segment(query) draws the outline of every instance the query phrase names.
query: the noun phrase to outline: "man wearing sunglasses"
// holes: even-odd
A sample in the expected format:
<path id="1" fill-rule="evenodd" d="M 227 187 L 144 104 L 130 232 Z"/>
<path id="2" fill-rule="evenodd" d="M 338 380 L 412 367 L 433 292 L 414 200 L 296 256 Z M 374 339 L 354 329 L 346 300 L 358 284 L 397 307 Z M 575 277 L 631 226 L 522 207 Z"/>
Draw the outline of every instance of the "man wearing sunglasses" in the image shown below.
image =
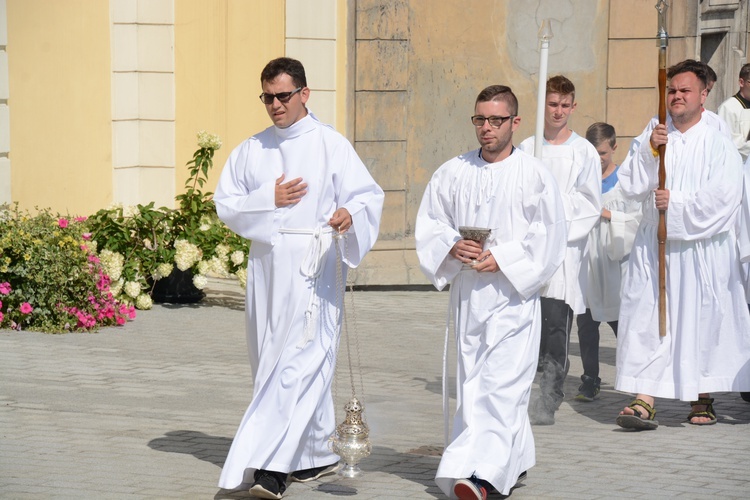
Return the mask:
<path id="1" fill-rule="evenodd" d="M 569 367 L 568 351 L 574 314 L 583 314 L 586 309 L 583 286 L 587 281 L 587 267 L 581 265 L 590 232 L 599 221 L 602 207 L 601 196 L 601 165 L 597 151 L 588 141 L 569 128 L 568 122 L 576 107 L 574 85 L 567 77 L 558 74 L 547 81 L 546 88 L 543 141 L 541 159 L 557 181 L 563 199 L 568 228 L 568 241 L 565 260 L 543 291 L 541 300 L 542 328 L 538 370 L 541 374 L 540 384 L 540 396 L 532 401 L 530 408 L 530 418 L 534 425 L 554 425 L 554 415 L 564 398 L 563 386 Z M 535 149 L 535 137 L 531 136 L 522 142 L 518 148 L 531 154 Z"/>
<path id="2" fill-rule="evenodd" d="M 448 363 L 444 364 L 443 387 L 446 445 L 436 476 L 436 483 L 446 495 L 461 499 L 484 500 L 495 490 L 506 495 L 535 463 L 535 448 L 527 411 L 539 348 L 540 318 L 539 290 L 552 276 L 563 260 L 566 244 L 566 224 L 561 197 L 553 177 L 539 160 L 514 148 L 511 137 L 520 124 L 517 98 L 508 86 L 492 85 L 479 93 L 471 119 L 480 147 L 446 162 L 435 172 L 426 189 L 418 212 L 415 231 L 417 252 L 422 270 L 436 288 L 442 289 L 450 282 L 450 311 L 455 329 L 457 348 L 457 405 L 450 439 L 448 435 Z M 484 228 L 491 231 L 484 244 L 462 237 L 460 226 Z M 446 329 L 446 351 L 450 324 Z"/>
<path id="3" fill-rule="evenodd" d="M 335 428 L 331 383 L 334 373 L 346 270 L 358 265 L 377 239 L 384 195 L 348 141 L 331 128 L 319 122 L 305 106 L 310 96 L 302 63 L 289 57 L 269 61 L 261 74 L 262 93 L 259 97 L 274 125 L 241 143 L 229 156 L 214 194 L 218 216 L 236 233 L 251 240 L 246 291 L 247 336 L 254 386 L 253 398 L 242 420 L 222 471 L 219 486 L 226 489 L 250 488 L 250 493 L 259 498 L 281 499 L 289 476 L 292 481 L 309 482 L 336 470 L 339 458 L 326 445 Z"/>

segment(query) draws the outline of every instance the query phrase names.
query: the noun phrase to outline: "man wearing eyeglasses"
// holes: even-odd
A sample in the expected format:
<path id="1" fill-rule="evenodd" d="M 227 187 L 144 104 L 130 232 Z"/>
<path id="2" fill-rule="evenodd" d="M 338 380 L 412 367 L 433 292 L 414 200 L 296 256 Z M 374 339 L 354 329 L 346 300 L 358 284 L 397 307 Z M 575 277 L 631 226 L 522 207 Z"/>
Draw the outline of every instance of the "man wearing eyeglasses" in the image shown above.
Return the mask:
<path id="1" fill-rule="evenodd" d="M 438 290 L 450 283 L 450 318 L 446 330 L 446 352 L 451 321 L 455 328 L 457 348 L 457 408 L 454 416 L 452 434 L 448 437 L 448 362 L 443 366 L 443 387 L 446 445 L 436 476 L 436 483 L 446 495 L 462 499 L 483 500 L 494 490 L 506 495 L 535 463 L 535 448 L 527 411 L 538 353 L 540 325 L 539 290 L 552 276 L 564 258 L 566 242 L 566 224 L 561 197 L 553 177 L 540 161 L 513 147 L 512 137 L 520 122 L 517 99 L 510 88 L 499 84 L 484 89 L 476 98 L 474 114 L 471 118 L 480 147 L 446 162 L 435 172 L 426 189 L 418 212 L 415 230 L 417 252 L 422 270 Z M 467 227 L 482 228 L 490 232 L 484 243 L 463 237 L 460 232 Z"/>
<path id="2" fill-rule="evenodd" d="M 574 85 L 567 77 L 560 75 L 549 78 L 546 85 L 544 134 L 541 159 L 557 181 L 563 199 L 568 227 L 568 242 L 565 260 L 542 292 L 542 329 L 538 369 L 541 373 L 540 384 L 540 396 L 530 404 L 530 418 L 534 425 L 554 425 L 554 415 L 564 398 L 563 386 L 569 367 L 568 351 L 574 314 L 582 314 L 586 311 L 583 286 L 587 281 L 587 267 L 581 265 L 590 232 L 599 221 L 602 208 L 600 162 L 598 152 L 588 141 L 571 130 L 567 124 L 576 107 Z M 522 142 L 519 148 L 531 154 L 535 148 L 535 138 L 531 136 Z"/>
<path id="3" fill-rule="evenodd" d="M 274 125 L 241 143 L 229 156 L 213 196 L 219 217 L 236 233 L 251 240 L 246 291 L 247 340 L 254 384 L 253 398 L 242 420 L 222 470 L 219 486 L 226 489 L 250 488 L 250 493 L 258 498 L 280 499 L 285 491 L 287 479 L 306 483 L 336 470 L 339 457 L 331 452 L 326 443 L 335 430 L 334 409 L 331 393 L 339 335 L 343 289 L 347 269 L 358 265 L 377 239 L 384 195 L 348 141 L 331 128 L 319 122 L 305 106 L 310 96 L 302 63 L 289 57 L 270 61 L 261 73 L 261 100 Z"/>

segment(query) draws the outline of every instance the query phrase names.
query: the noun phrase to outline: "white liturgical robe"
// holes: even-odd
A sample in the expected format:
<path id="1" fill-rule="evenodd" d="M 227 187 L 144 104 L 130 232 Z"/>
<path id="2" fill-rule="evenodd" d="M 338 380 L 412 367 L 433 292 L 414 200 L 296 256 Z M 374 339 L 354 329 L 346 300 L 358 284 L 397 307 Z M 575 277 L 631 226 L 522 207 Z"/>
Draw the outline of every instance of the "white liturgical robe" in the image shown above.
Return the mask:
<path id="1" fill-rule="evenodd" d="M 750 157 L 750 141 L 747 139 L 750 134 L 750 109 L 747 109 L 743 103 L 736 96 L 732 96 L 721 104 L 718 110 L 718 114 L 725 122 L 729 124 L 731 136 L 734 143 L 743 159 Z"/>
<path id="2" fill-rule="evenodd" d="M 436 476 L 437 485 L 449 496 L 456 479 L 475 475 L 489 482 L 502 493 L 508 493 L 520 474 L 535 464 L 535 448 L 527 412 L 531 388 L 537 364 L 541 325 L 539 291 L 563 261 L 566 244 L 566 225 L 562 200 L 554 178 L 540 161 L 516 149 L 506 160 L 492 164 L 484 162 L 478 149 L 448 161 L 436 171 L 426 189 L 418 213 L 415 231 L 417 252 L 423 272 L 438 290 L 451 283 L 451 315 L 454 320 L 457 348 L 457 405 L 450 442 L 444 451 Z M 450 250 L 461 238 L 458 229 L 461 225 L 492 229 L 485 246 L 499 265 L 499 271 L 478 273 L 450 255 Z M 444 365 L 444 409 L 447 422 L 447 369 Z"/>
<path id="3" fill-rule="evenodd" d="M 742 269 L 742 278 L 745 289 L 746 301 L 750 305 L 750 156 L 743 165 L 743 194 L 740 212 L 737 218 L 736 231 L 738 242 L 738 248 Z"/>
<path id="4" fill-rule="evenodd" d="M 658 328 L 658 249 L 657 236 L 658 211 L 655 207 L 653 191 L 658 185 L 658 158 L 653 156 L 649 141 L 643 139 L 619 170 L 620 183 L 626 195 L 644 203 L 642 220 L 637 233 L 624 280 L 618 332 L 616 390 L 690 401 L 707 392 L 750 390 L 750 320 L 740 277 L 740 270 L 734 226 L 742 195 L 742 162 L 737 150 L 727 137 L 702 120 L 682 134 L 669 123 L 665 163 L 666 169 L 666 188 L 671 193 L 666 214 L 667 231 L 666 256 L 667 335 L 660 338 Z"/>
<path id="5" fill-rule="evenodd" d="M 610 210 L 611 220 L 602 219 L 590 233 L 587 253 L 588 279 L 586 302 L 594 320 L 600 322 L 610 322 L 617 321 L 619 317 L 621 286 L 622 276 L 627 266 L 627 258 L 632 247 L 641 216 L 641 203 L 624 198 L 619 182 L 613 188 L 602 195 L 603 208 Z"/>
<path id="6" fill-rule="evenodd" d="M 573 313 L 578 314 L 585 312 L 585 289 L 587 282 L 587 267 L 582 265 L 589 234 L 599 220 L 601 212 L 601 163 L 596 149 L 586 139 L 575 134 L 566 144 L 554 145 L 545 143 L 542 148 L 542 161 L 554 176 L 561 191 L 568 228 L 568 242 L 565 260 L 542 292 L 543 297 L 562 300 L 571 307 Z M 534 151 L 535 137 L 526 138 L 518 147 L 531 155 Z"/>
<path id="7" fill-rule="evenodd" d="M 356 267 L 376 241 L 384 195 L 348 141 L 331 128 L 309 115 L 285 129 L 272 126 L 240 144 L 228 158 L 214 195 L 218 215 L 233 231 L 251 240 L 247 274 L 246 304 L 248 349 L 254 384 L 253 398 L 241 422 L 222 471 L 219 487 L 231 489 L 252 481 L 251 472 L 259 468 L 280 472 L 287 472 L 328 465 L 339 460 L 328 448 L 327 439 L 335 430 L 334 408 L 330 389 L 335 366 L 339 335 L 339 309 L 344 292 L 337 287 L 337 253 L 343 257 L 342 272 L 345 284 L 347 267 Z M 286 182 L 299 177 L 308 184 L 307 193 L 298 204 L 279 208 L 275 206 L 275 182 L 284 173 Z M 335 209 L 347 208 L 353 223 L 338 250 L 328 222 Z"/>

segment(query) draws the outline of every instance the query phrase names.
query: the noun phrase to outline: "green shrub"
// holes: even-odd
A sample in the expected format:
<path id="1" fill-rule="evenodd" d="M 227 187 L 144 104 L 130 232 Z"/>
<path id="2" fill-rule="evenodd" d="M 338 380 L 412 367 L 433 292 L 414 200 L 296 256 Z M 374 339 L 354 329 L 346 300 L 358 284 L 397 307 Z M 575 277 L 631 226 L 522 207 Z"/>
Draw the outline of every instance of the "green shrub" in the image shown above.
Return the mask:
<path id="1" fill-rule="evenodd" d="M 90 330 L 102 326 L 124 324 L 126 320 L 136 317 L 134 309 L 115 300 L 109 290 L 109 278 L 104 274 L 98 258 L 87 240 L 90 235 L 84 218 L 69 219 L 51 214 L 49 210 L 41 210 L 35 215 L 19 210 L 17 205 L 5 206 L 0 207 L 0 314 L 0 328 L 26 329 L 54 333 L 76 330 Z"/>

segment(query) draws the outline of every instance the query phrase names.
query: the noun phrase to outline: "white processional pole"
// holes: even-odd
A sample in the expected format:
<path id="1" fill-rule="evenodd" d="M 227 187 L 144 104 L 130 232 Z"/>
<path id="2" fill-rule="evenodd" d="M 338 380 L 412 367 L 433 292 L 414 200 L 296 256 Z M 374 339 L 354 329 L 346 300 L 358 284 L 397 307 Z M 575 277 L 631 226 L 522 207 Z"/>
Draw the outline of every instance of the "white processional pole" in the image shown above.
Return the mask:
<path id="1" fill-rule="evenodd" d="M 538 37 L 540 41 L 540 55 L 537 108 L 534 156 L 541 159 L 542 152 L 544 125 L 544 117 L 546 98 L 546 87 L 549 41 L 553 36 L 549 20 L 544 19 L 538 33 Z"/>

